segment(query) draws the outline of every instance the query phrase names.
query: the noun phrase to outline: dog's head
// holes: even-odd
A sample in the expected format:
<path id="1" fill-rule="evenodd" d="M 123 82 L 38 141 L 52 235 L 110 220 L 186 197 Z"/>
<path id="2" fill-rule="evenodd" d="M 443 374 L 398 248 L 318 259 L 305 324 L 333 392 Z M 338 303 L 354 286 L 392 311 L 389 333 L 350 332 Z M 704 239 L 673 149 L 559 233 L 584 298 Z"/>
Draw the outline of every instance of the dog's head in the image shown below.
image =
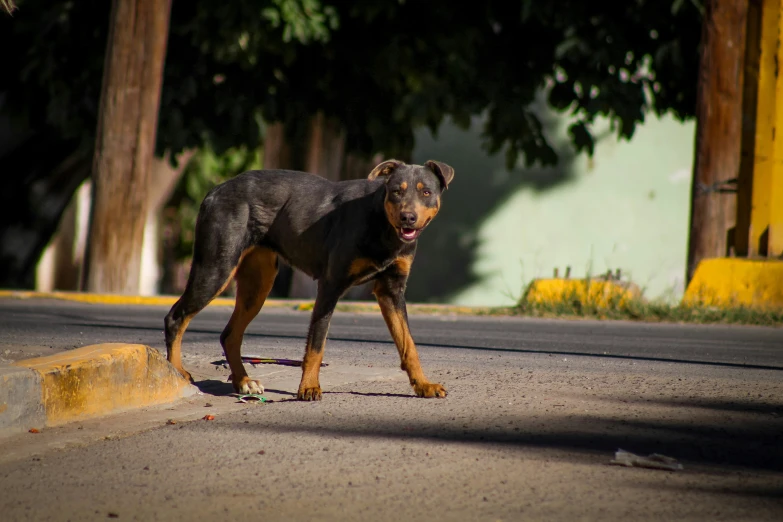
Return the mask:
<path id="1" fill-rule="evenodd" d="M 443 163 L 435 161 L 427 161 L 424 166 L 416 165 L 409 165 L 397 160 L 388 160 L 377 165 L 367 178 L 373 180 L 380 177 L 385 179 L 386 195 L 385 193 L 384 207 L 387 218 L 396 231 L 400 240 L 407 243 L 414 242 L 439 211 L 441 194 L 449 186 L 454 176 L 453 168 Z"/>

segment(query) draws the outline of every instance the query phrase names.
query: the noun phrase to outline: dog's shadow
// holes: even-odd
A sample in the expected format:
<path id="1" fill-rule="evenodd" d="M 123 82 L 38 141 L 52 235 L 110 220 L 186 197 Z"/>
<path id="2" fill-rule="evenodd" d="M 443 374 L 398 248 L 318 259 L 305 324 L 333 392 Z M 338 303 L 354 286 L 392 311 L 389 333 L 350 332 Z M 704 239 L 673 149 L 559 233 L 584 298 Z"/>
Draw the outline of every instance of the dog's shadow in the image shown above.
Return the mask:
<path id="1" fill-rule="evenodd" d="M 208 395 L 219 396 L 227 396 L 234 392 L 233 386 L 230 382 L 226 382 L 221 380 L 209 379 L 197 381 L 191 383 L 201 392 Z"/>
<path id="2" fill-rule="evenodd" d="M 232 384 L 221 380 L 207 379 L 191 383 L 195 386 L 204 394 L 215 396 L 228 396 L 235 392 Z M 295 397 L 296 393 L 287 391 L 267 388 L 265 388 L 265 392 Z"/>
<path id="3" fill-rule="evenodd" d="M 214 396 L 228 396 L 235 392 L 232 383 L 220 380 L 210 379 L 206 379 L 192 383 L 203 393 Z M 379 397 L 402 398 L 408 399 L 416 397 L 412 395 L 393 393 L 383 393 L 363 392 L 349 391 L 345 392 L 339 391 L 335 392 L 329 391 L 324 391 L 323 395 L 355 395 L 369 397 Z M 266 388 L 265 392 L 292 397 L 296 397 L 296 393 L 282 390 Z"/>

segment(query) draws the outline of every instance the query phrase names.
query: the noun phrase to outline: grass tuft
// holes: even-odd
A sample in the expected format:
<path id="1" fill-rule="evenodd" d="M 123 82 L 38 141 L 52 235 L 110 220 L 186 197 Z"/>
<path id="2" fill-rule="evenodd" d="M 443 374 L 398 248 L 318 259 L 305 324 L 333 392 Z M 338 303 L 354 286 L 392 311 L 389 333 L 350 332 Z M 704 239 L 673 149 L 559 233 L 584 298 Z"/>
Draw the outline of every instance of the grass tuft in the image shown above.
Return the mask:
<path id="1" fill-rule="evenodd" d="M 631 295 L 619 293 L 598 295 L 594 293 L 576 290 L 572 287 L 567 287 L 558 295 L 550 296 L 546 299 L 528 299 L 530 287 L 512 312 L 515 315 L 552 318 L 578 318 L 603 319 L 706 324 L 733 324 L 775 326 L 783 326 L 783 308 L 762 308 L 738 304 L 727 307 L 708 306 L 699 304 L 671 303 L 661 300 L 648 301 L 640 294 Z"/>

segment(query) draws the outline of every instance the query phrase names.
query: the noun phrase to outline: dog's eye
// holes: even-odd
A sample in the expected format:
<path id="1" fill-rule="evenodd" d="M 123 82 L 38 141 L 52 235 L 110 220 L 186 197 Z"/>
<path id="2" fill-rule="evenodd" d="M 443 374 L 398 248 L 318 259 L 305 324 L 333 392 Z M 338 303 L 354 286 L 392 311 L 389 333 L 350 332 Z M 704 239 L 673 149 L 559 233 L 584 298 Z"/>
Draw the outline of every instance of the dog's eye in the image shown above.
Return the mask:
<path id="1" fill-rule="evenodd" d="M 396 189 L 392 191 L 392 195 L 396 197 L 399 197 L 401 195 L 401 191 L 397 189 Z"/>
<path id="2" fill-rule="evenodd" d="M 425 190 L 421 193 L 426 197 L 429 197 L 431 195 L 431 191 L 427 190 Z"/>

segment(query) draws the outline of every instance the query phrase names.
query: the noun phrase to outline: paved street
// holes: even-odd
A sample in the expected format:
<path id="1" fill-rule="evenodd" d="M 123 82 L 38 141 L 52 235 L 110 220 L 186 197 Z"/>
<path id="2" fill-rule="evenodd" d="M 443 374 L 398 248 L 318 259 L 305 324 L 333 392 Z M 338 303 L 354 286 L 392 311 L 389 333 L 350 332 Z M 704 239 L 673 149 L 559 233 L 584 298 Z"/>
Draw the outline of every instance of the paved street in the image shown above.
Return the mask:
<path id="1" fill-rule="evenodd" d="M 184 338 L 185 362 L 204 394 L 173 406 L 122 414 L 0 441 L 0 509 L 4 520 L 101 520 L 111 516 L 135 520 L 203 520 L 236 516 L 264 520 L 731 520 L 780 520 L 783 508 L 783 329 L 461 317 L 411 317 L 411 324 L 426 374 L 449 389 L 447 400 L 424 400 L 413 397 L 381 315 L 337 313 L 331 328 L 321 380 L 325 394 L 320 404 L 293 401 L 300 369 L 265 364 L 248 370 L 262 381 L 273 404 L 238 404 L 229 394 L 218 337 L 232 310 L 213 306 L 196 317 Z M 6 362 L 101 342 L 136 342 L 163 349 L 162 320 L 167 308 L 87 305 L 68 302 L 0 300 L 0 358 Z M 276 308 L 263 311 L 246 334 L 244 353 L 300 360 L 309 313 Z M 618 447 L 639 454 L 660 453 L 677 459 L 685 470 L 673 472 L 608 465 Z M 214 421 L 200 420 L 207 413 L 215 415 Z"/>

